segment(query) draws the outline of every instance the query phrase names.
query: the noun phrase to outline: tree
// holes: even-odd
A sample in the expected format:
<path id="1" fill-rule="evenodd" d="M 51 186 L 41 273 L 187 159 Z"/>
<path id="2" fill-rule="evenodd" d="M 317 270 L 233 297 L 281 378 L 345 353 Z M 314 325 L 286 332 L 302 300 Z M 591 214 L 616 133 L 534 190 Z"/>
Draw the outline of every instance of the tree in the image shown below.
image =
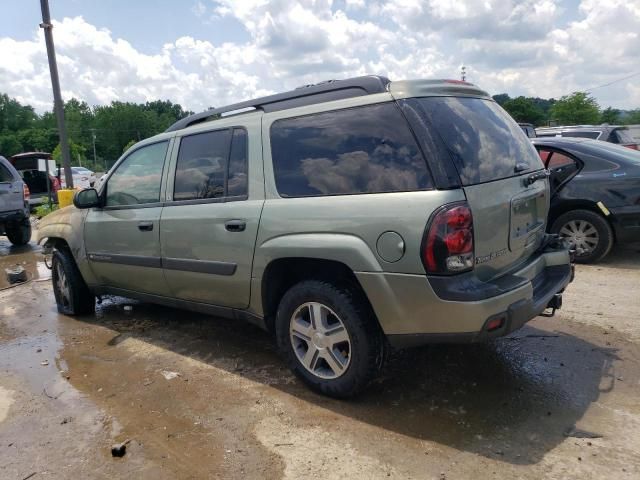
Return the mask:
<path id="1" fill-rule="evenodd" d="M 69 145 L 71 160 L 71 165 L 80 165 L 82 160 L 86 158 L 86 149 L 81 145 L 75 142 L 69 137 Z M 57 161 L 61 161 L 61 148 L 59 143 L 53 151 L 52 156 Z"/>
<path id="2" fill-rule="evenodd" d="M 130 140 L 123 148 L 123 153 L 127 151 L 127 150 L 135 144 L 138 142 L 135 140 Z"/>
<path id="3" fill-rule="evenodd" d="M 606 109 L 602 111 L 601 116 L 600 123 L 614 124 L 619 123 L 620 111 L 611 107 L 607 107 Z"/>
<path id="4" fill-rule="evenodd" d="M 564 96 L 554 104 L 550 111 L 551 117 L 555 120 L 564 125 L 595 124 L 600 120 L 600 111 L 599 106 L 595 99 L 585 92 L 576 92 L 568 96 Z"/>
<path id="5" fill-rule="evenodd" d="M 634 109 L 636 110 L 631 110 L 627 112 L 626 116 L 624 117 L 623 122 L 625 124 L 640 124 L 640 109 Z"/>
<path id="6" fill-rule="evenodd" d="M 499 105 L 503 106 L 507 101 L 511 100 L 511 98 L 508 94 L 504 93 L 499 94 L 495 95 L 492 97 Z"/>
<path id="7" fill-rule="evenodd" d="M 505 101 L 503 107 L 517 122 L 530 123 L 536 125 L 540 125 L 544 119 L 545 116 L 542 110 L 534 103 L 533 99 L 521 96 L 516 98 Z"/>

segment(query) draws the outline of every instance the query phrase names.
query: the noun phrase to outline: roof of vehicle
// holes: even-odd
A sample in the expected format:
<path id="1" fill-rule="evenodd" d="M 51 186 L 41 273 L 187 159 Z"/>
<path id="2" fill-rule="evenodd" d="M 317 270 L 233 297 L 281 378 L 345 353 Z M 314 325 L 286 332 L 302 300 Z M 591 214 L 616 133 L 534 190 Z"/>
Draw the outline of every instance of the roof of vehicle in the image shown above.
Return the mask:
<path id="1" fill-rule="evenodd" d="M 544 127 L 540 127 L 536 128 L 536 131 L 545 131 L 550 132 L 561 131 L 584 130 L 588 129 L 591 130 L 600 129 L 598 130 L 609 129 L 625 129 L 629 128 L 625 125 L 616 125 L 603 124 L 599 125 L 582 125 L 564 126 Z"/>
<path id="2" fill-rule="evenodd" d="M 486 92 L 469 83 L 457 80 L 409 80 L 392 82 L 386 77 L 373 75 L 369 75 L 341 80 L 330 80 L 300 87 L 290 91 L 250 100 L 212 109 L 186 117 L 174 123 L 164 132 L 170 132 L 183 129 L 196 124 L 217 119 L 221 116 L 227 116 L 251 112 L 259 110 L 265 113 L 289 109 L 302 106 L 367 95 L 389 92 L 396 98 L 406 98 L 416 96 L 439 96 L 443 95 L 458 96 L 473 96 L 487 98 L 492 98 Z"/>
<path id="3" fill-rule="evenodd" d="M 18 154 L 12 156 L 11 159 L 31 158 L 36 157 L 40 158 L 41 157 L 51 157 L 52 155 L 51 153 L 47 152 L 41 152 L 36 151 L 32 152 L 25 152 Z"/>
<path id="4" fill-rule="evenodd" d="M 609 143 L 582 137 L 537 137 L 531 139 L 533 144 L 547 145 L 551 145 L 555 144 L 559 146 L 565 145 L 563 146 L 588 142 Z"/>

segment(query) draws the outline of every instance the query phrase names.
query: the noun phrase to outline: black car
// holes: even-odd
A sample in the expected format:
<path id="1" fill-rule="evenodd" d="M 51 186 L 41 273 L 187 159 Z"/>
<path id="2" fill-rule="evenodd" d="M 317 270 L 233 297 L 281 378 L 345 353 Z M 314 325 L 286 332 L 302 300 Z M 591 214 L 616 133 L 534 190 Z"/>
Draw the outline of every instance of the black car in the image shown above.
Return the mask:
<path id="1" fill-rule="evenodd" d="M 549 231 L 564 236 L 576 250 L 576 261 L 583 263 L 595 262 L 607 255 L 615 243 L 640 242 L 640 152 L 602 141 L 581 138 L 539 137 L 532 140 L 546 168 L 550 170 L 551 202 L 548 224 Z"/>
<path id="2" fill-rule="evenodd" d="M 594 139 L 621 145 L 633 149 L 638 150 L 638 141 L 634 138 L 629 126 L 623 126 L 603 124 L 604 125 L 555 126 L 557 127 L 540 127 L 536 129 L 536 137 L 573 137 Z"/>

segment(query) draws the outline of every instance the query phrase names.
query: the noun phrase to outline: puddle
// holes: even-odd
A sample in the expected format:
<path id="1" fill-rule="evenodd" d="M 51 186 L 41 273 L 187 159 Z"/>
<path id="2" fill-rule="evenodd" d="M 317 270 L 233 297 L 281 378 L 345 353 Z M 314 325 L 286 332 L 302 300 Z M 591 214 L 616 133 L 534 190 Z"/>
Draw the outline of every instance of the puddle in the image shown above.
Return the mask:
<path id="1" fill-rule="evenodd" d="M 5 273 L 5 269 L 11 269 L 20 266 L 26 269 L 28 280 L 43 280 L 51 278 L 50 270 L 46 267 L 41 247 L 31 243 L 22 247 L 15 247 L 4 236 L 0 236 L 0 291 L 5 288 L 10 286 L 7 277 Z"/>

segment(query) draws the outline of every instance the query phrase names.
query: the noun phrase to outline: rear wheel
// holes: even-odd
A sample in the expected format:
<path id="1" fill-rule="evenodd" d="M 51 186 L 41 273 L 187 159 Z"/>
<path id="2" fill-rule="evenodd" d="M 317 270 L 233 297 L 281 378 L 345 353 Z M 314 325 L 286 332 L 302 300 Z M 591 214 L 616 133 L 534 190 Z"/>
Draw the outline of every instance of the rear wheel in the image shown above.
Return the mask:
<path id="1" fill-rule="evenodd" d="M 23 220 L 15 223 L 8 224 L 5 229 L 6 230 L 6 234 L 9 240 L 13 245 L 20 246 L 26 245 L 30 241 L 32 232 L 30 223 L 28 219 Z"/>
<path id="2" fill-rule="evenodd" d="M 95 308 L 95 298 L 84 281 L 70 252 L 56 249 L 53 254 L 52 263 L 52 283 L 58 311 L 63 314 L 68 315 L 79 315 L 92 313 Z"/>
<path id="3" fill-rule="evenodd" d="M 276 322 L 276 334 L 279 348 L 293 372 L 312 389 L 326 395 L 341 398 L 351 397 L 362 391 L 377 375 L 382 365 L 383 337 L 369 306 L 354 289 L 339 287 L 327 282 L 316 280 L 307 280 L 293 286 L 283 297 L 278 308 Z"/>
<path id="4" fill-rule="evenodd" d="M 591 263 L 599 261 L 610 252 L 614 242 L 613 232 L 611 227 L 607 221 L 600 215 L 588 210 L 574 210 L 561 215 L 552 225 L 551 232 L 558 234 L 568 242 L 571 247 L 576 250 L 575 260 L 579 263 Z"/>

